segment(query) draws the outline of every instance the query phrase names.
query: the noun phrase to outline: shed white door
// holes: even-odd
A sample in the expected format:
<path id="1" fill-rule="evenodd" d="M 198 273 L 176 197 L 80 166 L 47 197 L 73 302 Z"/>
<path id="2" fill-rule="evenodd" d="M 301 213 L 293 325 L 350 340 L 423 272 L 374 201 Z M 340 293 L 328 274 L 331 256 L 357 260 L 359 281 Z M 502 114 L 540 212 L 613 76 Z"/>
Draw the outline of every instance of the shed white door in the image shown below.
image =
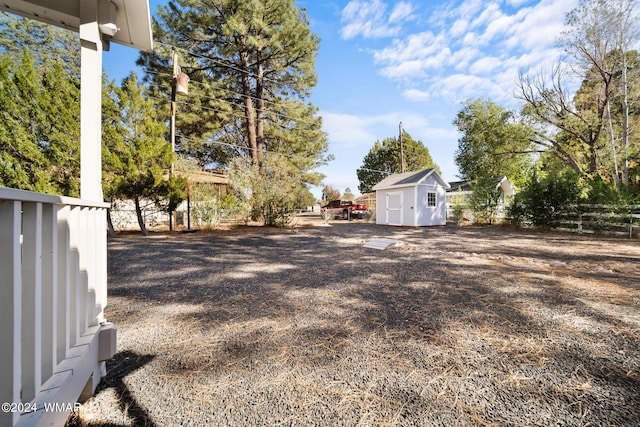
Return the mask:
<path id="1" fill-rule="evenodd" d="M 386 223 L 390 225 L 402 225 L 402 210 L 403 192 L 396 192 L 392 193 L 386 193 L 386 204 L 387 208 L 386 217 Z"/>

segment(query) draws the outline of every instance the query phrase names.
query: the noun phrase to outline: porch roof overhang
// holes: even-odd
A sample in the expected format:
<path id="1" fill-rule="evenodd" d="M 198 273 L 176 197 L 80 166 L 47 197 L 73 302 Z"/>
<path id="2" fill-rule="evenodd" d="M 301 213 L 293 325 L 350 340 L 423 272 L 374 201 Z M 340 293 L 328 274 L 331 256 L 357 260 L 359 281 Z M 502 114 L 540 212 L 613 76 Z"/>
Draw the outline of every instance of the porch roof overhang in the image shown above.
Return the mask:
<path id="1" fill-rule="evenodd" d="M 120 30 L 108 39 L 112 42 L 128 46 L 144 51 L 149 52 L 153 50 L 153 44 L 149 3 L 148 0 L 110 0 L 116 7 L 116 21 L 115 23 Z M 79 32 L 80 24 L 80 4 L 82 0 L 0 0 L 0 10 L 16 14 L 67 29 L 72 31 Z"/>

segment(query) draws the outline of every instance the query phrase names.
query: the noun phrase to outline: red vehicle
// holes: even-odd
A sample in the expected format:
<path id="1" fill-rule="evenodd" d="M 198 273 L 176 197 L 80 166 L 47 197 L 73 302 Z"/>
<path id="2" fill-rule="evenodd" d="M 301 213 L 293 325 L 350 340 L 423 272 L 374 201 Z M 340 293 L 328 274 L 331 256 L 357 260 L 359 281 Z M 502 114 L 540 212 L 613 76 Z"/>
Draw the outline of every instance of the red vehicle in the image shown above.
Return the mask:
<path id="1" fill-rule="evenodd" d="M 368 206 L 363 204 L 357 204 L 352 201 L 346 200 L 334 200 L 322 207 L 323 211 L 329 217 L 339 217 L 346 219 L 356 218 L 361 219 L 368 215 Z"/>

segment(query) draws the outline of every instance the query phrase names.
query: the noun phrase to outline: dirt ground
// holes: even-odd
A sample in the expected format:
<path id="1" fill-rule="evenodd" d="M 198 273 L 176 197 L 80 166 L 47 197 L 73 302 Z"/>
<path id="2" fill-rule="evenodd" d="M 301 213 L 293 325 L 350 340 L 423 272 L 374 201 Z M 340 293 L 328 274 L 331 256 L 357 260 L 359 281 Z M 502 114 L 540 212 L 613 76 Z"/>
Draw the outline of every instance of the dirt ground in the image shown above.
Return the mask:
<path id="1" fill-rule="evenodd" d="M 281 229 L 242 227 L 214 232 L 186 234 L 122 235 L 109 241 L 109 304 L 106 317 L 118 326 L 118 350 L 98 391 L 69 422 L 69 426 L 278 426 L 405 426 L 640 426 L 640 241 L 479 227 L 394 228 L 359 222 L 334 222 Z M 398 243 L 383 250 L 362 247 L 364 243 L 380 238 L 395 239 Z"/>

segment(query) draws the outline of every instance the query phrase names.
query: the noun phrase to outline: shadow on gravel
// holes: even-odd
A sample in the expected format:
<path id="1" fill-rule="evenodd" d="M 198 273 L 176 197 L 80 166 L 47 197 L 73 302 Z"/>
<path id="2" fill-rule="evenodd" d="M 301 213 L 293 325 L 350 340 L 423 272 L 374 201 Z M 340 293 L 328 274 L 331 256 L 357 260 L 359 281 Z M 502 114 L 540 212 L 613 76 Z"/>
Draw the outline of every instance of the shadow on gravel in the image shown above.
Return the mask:
<path id="1" fill-rule="evenodd" d="M 96 391 L 96 394 L 109 388 L 113 388 L 119 401 L 120 410 L 132 421 L 131 425 L 139 427 L 156 427 L 148 413 L 137 401 L 135 397 L 123 380 L 128 375 L 138 370 L 154 359 L 155 355 L 139 355 L 131 351 L 124 351 L 116 354 L 111 360 L 107 361 L 107 376 L 102 379 Z M 65 427 L 124 427 L 124 425 L 103 422 L 89 423 L 82 421 L 76 413 L 68 421 Z"/>
<path id="2" fill-rule="evenodd" d="M 100 389 L 115 388 L 121 408 L 137 425 L 151 426 L 168 416 L 165 409 L 138 401 L 122 379 L 153 360 L 156 370 L 183 379 L 184 384 L 164 378 L 166 388 L 188 402 L 206 402 L 206 407 L 193 403 L 183 417 L 206 413 L 203 423 L 247 425 L 271 422 L 287 425 L 306 416 L 324 416 L 325 425 L 550 425 L 561 419 L 565 425 L 636 425 L 640 418 L 640 353 L 637 245 L 633 243 L 496 229 L 458 228 L 409 229 L 347 224 L 298 230 L 249 230 L 237 233 L 146 238 L 131 236 L 111 240 L 109 253 L 110 319 L 123 328 L 159 328 L 172 339 L 152 337 L 136 343 L 138 352 L 127 351 L 117 354 Z M 381 252 L 361 247 L 366 241 L 384 237 L 400 240 L 403 244 Z"/>

